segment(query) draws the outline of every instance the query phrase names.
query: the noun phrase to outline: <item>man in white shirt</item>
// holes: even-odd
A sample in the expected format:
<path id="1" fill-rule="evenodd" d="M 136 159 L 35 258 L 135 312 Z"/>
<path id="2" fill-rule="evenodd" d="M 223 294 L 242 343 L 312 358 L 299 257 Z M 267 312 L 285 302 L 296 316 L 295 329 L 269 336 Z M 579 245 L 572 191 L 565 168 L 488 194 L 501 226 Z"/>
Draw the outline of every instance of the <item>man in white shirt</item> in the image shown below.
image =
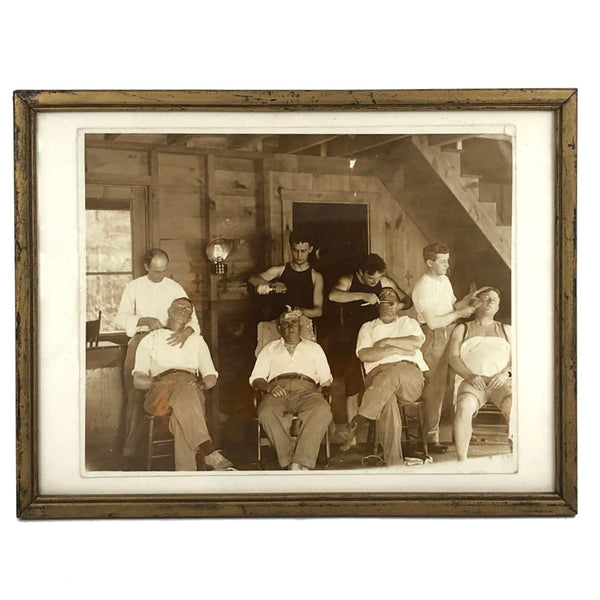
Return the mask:
<path id="1" fill-rule="evenodd" d="M 424 247 L 423 256 L 426 266 L 426 271 L 415 283 L 412 293 L 412 297 L 418 320 L 424 331 L 426 339 L 422 347 L 423 356 L 430 370 L 430 376 L 423 393 L 426 411 L 426 422 L 429 450 L 433 453 L 445 453 L 448 446 L 440 444 L 439 428 L 443 402 L 447 387 L 448 365 L 447 347 L 451 332 L 459 319 L 471 317 L 477 304 L 476 295 L 480 290 L 469 293 L 458 302 L 455 296 L 450 281 L 446 274 L 449 267 L 449 249 L 445 244 L 437 242 Z"/>
<path id="2" fill-rule="evenodd" d="M 269 343 L 260 351 L 249 380 L 252 387 L 266 393 L 258 408 L 258 418 L 276 451 L 280 467 L 292 470 L 309 470 L 315 467 L 320 445 L 332 418 L 331 408 L 318 388 L 331 385 L 332 377 L 324 351 L 317 343 L 300 337 L 302 311 L 289 309 L 282 314 L 279 320 L 279 331 L 282 337 Z M 298 416 L 300 423 L 297 441 L 290 436 L 290 427 L 293 416 Z"/>
<path id="3" fill-rule="evenodd" d="M 143 406 L 146 412 L 156 416 L 168 418 L 168 426 L 175 439 L 175 469 L 181 471 L 196 471 L 196 453 L 201 452 L 207 465 L 216 470 L 230 470 L 233 466 L 213 443 L 206 423 L 204 390 L 214 388 L 218 377 L 207 346 L 203 338 L 196 333 L 191 334 L 184 345 L 171 344 L 172 336 L 181 332 L 190 321 L 193 311 L 192 303 L 186 296 L 173 301 L 168 310 L 167 327 L 151 331 L 138 345 L 132 376 L 136 389 L 146 392 Z"/>
<path id="4" fill-rule="evenodd" d="M 458 461 L 466 461 L 472 433 L 472 420 L 480 408 L 489 401 L 495 404 L 509 422 L 512 405 L 511 364 L 511 327 L 493 319 L 500 306 L 500 292 L 495 288 L 489 287 L 480 292 L 478 297 L 482 303 L 475 311 L 473 320 L 457 326 L 452 333 L 449 344 L 449 364 L 462 381 L 459 386 L 455 403 L 455 415 L 453 429 Z"/>
<path id="5" fill-rule="evenodd" d="M 122 451 L 124 457 L 131 458 L 136 457 L 141 451 L 143 436 L 145 432 L 143 415 L 142 398 L 133 386 L 131 374 L 138 345 L 143 338 L 150 332 L 164 327 L 167 322 L 169 307 L 175 299 L 188 296 L 182 286 L 167 276 L 169 260 L 167 253 L 161 249 L 153 248 L 144 255 L 143 262 L 147 274 L 130 281 L 123 292 L 116 319 L 118 325 L 122 327 L 130 338 L 123 371 L 124 387 L 127 398 L 125 414 L 125 422 L 124 443 Z M 200 327 L 194 310 L 190 322 L 180 331 L 170 333 L 168 343 L 175 346 L 182 346 L 193 332 L 200 333 Z"/>
<path id="6" fill-rule="evenodd" d="M 379 295 L 379 317 L 364 324 L 359 331 L 356 346 L 356 354 L 363 363 L 365 372 L 365 390 L 357 415 L 338 431 L 343 440 L 354 438 L 360 425 L 371 420 L 378 421 L 383 449 L 384 459 L 387 465 L 403 464 L 401 441 L 402 427 L 398 401 L 413 402 L 420 398 L 424 384 L 423 372 L 429 370 L 419 349 L 426 338 L 417 321 L 407 316 L 400 316 L 404 303 L 394 288 L 384 288 Z"/>

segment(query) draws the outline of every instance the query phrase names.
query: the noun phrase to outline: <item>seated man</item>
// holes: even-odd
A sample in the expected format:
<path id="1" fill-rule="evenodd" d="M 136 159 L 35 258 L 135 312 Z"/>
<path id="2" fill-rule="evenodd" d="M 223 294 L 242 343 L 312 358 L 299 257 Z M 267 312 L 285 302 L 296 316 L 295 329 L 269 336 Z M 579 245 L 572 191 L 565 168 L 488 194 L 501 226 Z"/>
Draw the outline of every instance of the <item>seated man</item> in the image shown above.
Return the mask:
<path id="1" fill-rule="evenodd" d="M 298 310 L 288 309 L 279 318 L 280 339 L 270 342 L 260 351 L 249 380 L 252 387 L 266 393 L 258 408 L 258 418 L 276 451 L 280 467 L 292 470 L 308 470 L 314 468 L 322 440 L 332 419 L 331 408 L 317 387 L 328 386 L 333 380 L 324 351 L 317 343 L 300 338 L 300 320 L 302 313 Z M 294 415 L 301 420 L 296 443 L 290 434 L 290 425 Z"/>
<path id="2" fill-rule="evenodd" d="M 168 343 L 172 334 L 182 331 L 188 324 L 193 314 L 193 304 L 186 296 L 173 301 L 168 310 L 167 327 L 150 332 L 142 339 L 137 348 L 133 373 L 133 384 L 138 389 L 147 391 L 144 401 L 144 409 L 150 414 L 161 417 L 168 417 L 169 428 L 175 439 L 175 469 L 182 471 L 193 471 L 197 469 L 196 452 L 200 451 L 204 456 L 205 464 L 215 470 L 231 470 L 232 463 L 222 455 L 213 442 L 207 428 L 205 413 L 205 399 L 202 390 L 214 387 L 218 378 L 207 345 L 199 334 L 192 334 L 182 346 Z"/>
<path id="3" fill-rule="evenodd" d="M 449 341 L 449 364 L 463 380 L 460 384 L 455 402 L 455 415 L 453 429 L 458 461 L 466 461 L 472 431 L 472 420 L 480 408 L 489 401 L 494 402 L 509 421 L 512 406 L 510 326 L 493 320 L 500 307 L 500 294 L 497 289 L 489 287 L 482 290 L 476 296 L 482 303 L 475 309 L 474 320 L 455 326 Z"/>
<path id="4" fill-rule="evenodd" d="M 383 447 L 384 461 L 389 465 L 401 464 L 403 460 L 401 444 L 402 425 L 397 400 L 413 402 L 420 398 L 424 385 L 423 372 L 428 370 L 420 349 L 425 337 L 417 321 L 407 316 L 399 316 L 404 304 L 395 289 L 385 287 L 379 295 L 379 317 L 364 324 L 359 331 L 356 346 L 356 354 L 363 363 L 366 375 L 365 382 L 365 390 L 357 415 L 338 431 L 344 441 L 353 439 L 360 425 L 370 420 L 379 421 L 381 439 Z"/>
<path id="5" fill-rule="evenodd" d="M 359 330 L 363 324 L 377 318 L 379 295 L 384 287 L 394 288 L 403 302 L 403 311 L 412 307 L 412 300 L 396 283 L 393 279 L 385 275 L 386 263 L 378 254 L 371 253 L 362 259 L 356 272 L 341 277 L 329 294 L 329 300 L 340 305 L 343 325 L 339 333 L 338 340 L 345 386 L 347 418 L 349 422 L 357 413 L 360 395 L 363 389 L 363 384 L 359 362 L 356 356 L 356 343 Z M 340 448 L 344 452 L 357 443 L 354 438 Z"/>

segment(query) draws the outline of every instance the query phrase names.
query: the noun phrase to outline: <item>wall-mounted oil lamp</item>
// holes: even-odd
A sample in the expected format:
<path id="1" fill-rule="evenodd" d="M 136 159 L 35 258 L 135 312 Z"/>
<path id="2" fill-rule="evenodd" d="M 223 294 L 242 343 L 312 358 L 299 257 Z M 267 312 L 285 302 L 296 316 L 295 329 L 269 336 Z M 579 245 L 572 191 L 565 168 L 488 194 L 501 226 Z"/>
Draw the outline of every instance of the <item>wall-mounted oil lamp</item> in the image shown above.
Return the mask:
<path id="1" fill-rule="evenodd" d="M 223 275 L 227 273 L 227 265 L 225 262 L 228 257 L 234 248 L 235 244 L 235 240 L 227 239 L 220 235 L 218 235 L 207 243 L 206 253 L 213 266 L 213 273 L 219 275 Z"/>

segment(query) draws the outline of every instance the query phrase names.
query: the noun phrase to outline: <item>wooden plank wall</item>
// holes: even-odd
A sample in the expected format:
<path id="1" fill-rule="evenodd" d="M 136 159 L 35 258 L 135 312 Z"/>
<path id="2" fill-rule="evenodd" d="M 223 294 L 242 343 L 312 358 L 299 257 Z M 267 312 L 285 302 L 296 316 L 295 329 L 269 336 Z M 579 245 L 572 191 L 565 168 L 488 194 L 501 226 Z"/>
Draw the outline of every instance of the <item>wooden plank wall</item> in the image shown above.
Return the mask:
<path id="1" fill-rule="evenodd" d="M 210 166 L 209 174 L 208 225 L 211 237 L 221 235 L 225 238 L 234 240 L 234 248 L 227 262 L 228 271 L 225 276 L 213 276 L 212 305 L 212 322 L 218 333 L 212 338 L 216 351 L 219 373 L 219 395 L 221 402 L 221 412 L 226 414 L 230 423 L 235 423 L 237 419 L 248 421 L 253 412 L 248 378 L 254 363 L 254 349 L 256 342 L 256 321 L 252 305 L 252 298 L 248 295 L 247 279 L 257 271 L 261 253 L 261 228 L 257 221 L 257 209 L 261 187 L 260 162 L 250 159 L 215 156 L 207 162 Z M 236 436 L 238 443 L 245 432 L 243 427 L 231 427 L 229 438 Z"/>
<path id="2" fill-rule="evenodd" d="M 387 272 L 398 284 L 403 290 L 410 294 L 416 281 L 425 271 L 425 264 L 422 257 L 422 249 L 431 242 L 406 213 L 377 177 L 381 190 L 382 209 L 385 215 L 385 251 L 384 258 L 388 267 Z"/>
<path id="3" fill-rule="evenodd" d="M 124 406 L 123 400 L 124 396 L 122 378 L 122 369 L 119 365 L 113 367 L 86 369 L 86 429 L 85 444 L 88 452 L 101 452 L 107 449 L 117 449 L 121 442 L 121 428 Z"/>
<path id="4" fill-rule="evenodd" d="M 209 322 L 207 318 L 209 281 L 208 276 L 208 261 L 205 254 L 207 209 L 205 162 L 203 156 L 196 155 L 155 152 L 152 157 L 152 186 L 151 227 L 153 243 L 162 248 L 170 255 L 170 275 L 182 285 L 196 306 L 203 332 L 209 331 Z"/>

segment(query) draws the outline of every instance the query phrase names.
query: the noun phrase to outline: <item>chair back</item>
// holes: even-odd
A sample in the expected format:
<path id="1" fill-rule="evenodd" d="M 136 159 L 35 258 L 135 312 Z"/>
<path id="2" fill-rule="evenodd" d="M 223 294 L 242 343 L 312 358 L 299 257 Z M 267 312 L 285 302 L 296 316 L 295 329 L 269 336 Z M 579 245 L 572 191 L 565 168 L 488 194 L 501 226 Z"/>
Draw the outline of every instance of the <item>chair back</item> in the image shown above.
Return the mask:
<path id="1" fill-rule="evenodd" d="M 86 347 L 96 347 L 98 346 L 100 331 L 101 319 L 102 311 L 99 311 L 98 315 L 98 319 L 86 322 Z"/>
<path id="2" fill-rule="evenodd" d="M 255 351 L 256 358 L 265 345 L 281 337 L 277 328 L 278 323 L 278 319 L 271 321 L 262 321 L 258 323 L 257 330 L 257 343 Z M 316 342 L 316 326 L 311 319 L 303 315 L 301 318 L 301 338 Z"/>

